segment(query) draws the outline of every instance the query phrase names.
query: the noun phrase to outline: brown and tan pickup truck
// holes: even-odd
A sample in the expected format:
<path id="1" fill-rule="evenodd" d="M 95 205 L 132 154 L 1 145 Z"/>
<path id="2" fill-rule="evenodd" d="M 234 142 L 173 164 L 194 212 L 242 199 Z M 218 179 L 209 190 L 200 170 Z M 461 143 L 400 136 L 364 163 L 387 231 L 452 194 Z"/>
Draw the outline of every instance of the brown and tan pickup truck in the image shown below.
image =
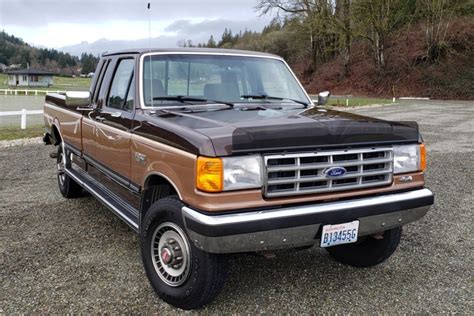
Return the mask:
<path id="1" fill-rule="evenodd" d="M 60 191 L 65 198 L 79 197 L 86 190 L 104 204 L 140 235 L 142 259 L 150 283 L 163 300 L 183 309 L 197 308 L 211 301 L 221 289 L 227 276 L 228 254 L 248 252 L 268 253 L 282 249 L 299 249 L 317 244 L 325 248 L 335 260 L 352 266 L 367 267 L 381 263 L 393 254 L 400 241 L 402 226 L 424 216 L 434 201 L 433 193 L 424 187 L 425 147 L 416 124 L 385 121 L 321 108 L 329 96 L 327 92 L 320 94 L 317 104 L 313 103 L 286 63 L 279 56 L 245 51 L 197 49 L 133 50 L 104 54 L 99 62 L 90 91 L 47 95 L 44 110 L 46 130 L 44 141 L 59 148 L 51 156 L 57 158 L 57 176 Z"/>

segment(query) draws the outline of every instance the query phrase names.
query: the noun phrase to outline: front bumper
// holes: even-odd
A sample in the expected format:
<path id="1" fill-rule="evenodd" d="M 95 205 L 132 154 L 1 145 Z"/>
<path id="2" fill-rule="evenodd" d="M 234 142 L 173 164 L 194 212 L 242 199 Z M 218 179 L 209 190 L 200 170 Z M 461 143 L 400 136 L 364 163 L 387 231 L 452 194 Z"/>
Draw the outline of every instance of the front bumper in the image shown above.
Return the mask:
<path id="1" fill-rule="evenodd" d="M 322 225 L 348 222 L 359 219 L 359 236 L 372 234 L 400 226 L 416 220 L 424 216 L 434 201 L 433 193 L 428 189 L 424 188 L 407 192 L 387 194 L 386 195 L 308 205 L 220 215 L 207 215 L 185 206 L 182 210 L 186 228 L 190 237 L 196 246 L 205 251 L 215 253 L 231 253 L 283 249 L 314 245 L 320 236 L 320 229 Z"/>

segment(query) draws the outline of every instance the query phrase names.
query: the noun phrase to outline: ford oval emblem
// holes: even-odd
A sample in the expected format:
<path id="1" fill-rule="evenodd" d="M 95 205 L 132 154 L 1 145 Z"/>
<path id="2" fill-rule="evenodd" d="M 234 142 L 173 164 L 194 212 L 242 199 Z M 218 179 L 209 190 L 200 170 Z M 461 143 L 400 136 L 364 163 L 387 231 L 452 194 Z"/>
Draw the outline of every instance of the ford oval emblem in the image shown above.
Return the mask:
<path id="1" fill-rule="evenodd" d="M 324 173 L 328 178 L 334 178 L 342 176 L 346 174 L 347 170 L 343 167 L 332 167 L 325 170 Z"/>

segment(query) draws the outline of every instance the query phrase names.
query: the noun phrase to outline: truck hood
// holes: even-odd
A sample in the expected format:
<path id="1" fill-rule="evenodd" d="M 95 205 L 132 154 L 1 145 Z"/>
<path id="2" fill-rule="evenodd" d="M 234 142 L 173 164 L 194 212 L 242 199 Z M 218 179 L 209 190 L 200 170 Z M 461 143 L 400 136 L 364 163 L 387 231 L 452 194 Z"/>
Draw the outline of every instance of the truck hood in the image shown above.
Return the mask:
<path id="1" fill-rule="evenodd" d="M 192 111 L 148 111 L 144 113 L 146 123 L 162 128 L 173 129 L 172 134 L 181 137 L 181 148 L 185 144 L 191 145 L 197 154 L 222 156 L 248 153 L 317 150 L 321 148 L 327 148 L 368 146 L 418 142 L 420 138 L 417 124 L 413 122 L 391 122 L 344 112 L 323 109 L 315 107 L 306 110 L 298 109 L 276 109 L 256 107 L 246 108 L 240 106 L 233 109 L 196 110 Z"/>

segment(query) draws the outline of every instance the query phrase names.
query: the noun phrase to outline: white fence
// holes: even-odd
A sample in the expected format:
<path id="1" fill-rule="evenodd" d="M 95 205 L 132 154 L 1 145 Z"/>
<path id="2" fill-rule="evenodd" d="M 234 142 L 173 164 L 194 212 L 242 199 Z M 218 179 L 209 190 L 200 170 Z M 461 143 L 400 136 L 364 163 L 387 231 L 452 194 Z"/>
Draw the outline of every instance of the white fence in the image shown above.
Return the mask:
<path id="1" fill-rule="evenodd" d="M 43 110 L 29 110 L 23 109 L 20 111 L 10 111 L 0 112 L 0 117 L 5 116 L 21 116 L 21 121 L 20 126 L 21 124 L 21 129 L 26 129 L 27 119 L 27 115 L 41 115 L 43 114 Z"/>
<path id="2" fill-rule="evenodd" d="M 50 90 L 34 89 L 36 90 L 30 89 L 0 89 L 0 95 L 37 95 L 51 93 L 64 93 L 67 91 L 59 90 Z"/>

